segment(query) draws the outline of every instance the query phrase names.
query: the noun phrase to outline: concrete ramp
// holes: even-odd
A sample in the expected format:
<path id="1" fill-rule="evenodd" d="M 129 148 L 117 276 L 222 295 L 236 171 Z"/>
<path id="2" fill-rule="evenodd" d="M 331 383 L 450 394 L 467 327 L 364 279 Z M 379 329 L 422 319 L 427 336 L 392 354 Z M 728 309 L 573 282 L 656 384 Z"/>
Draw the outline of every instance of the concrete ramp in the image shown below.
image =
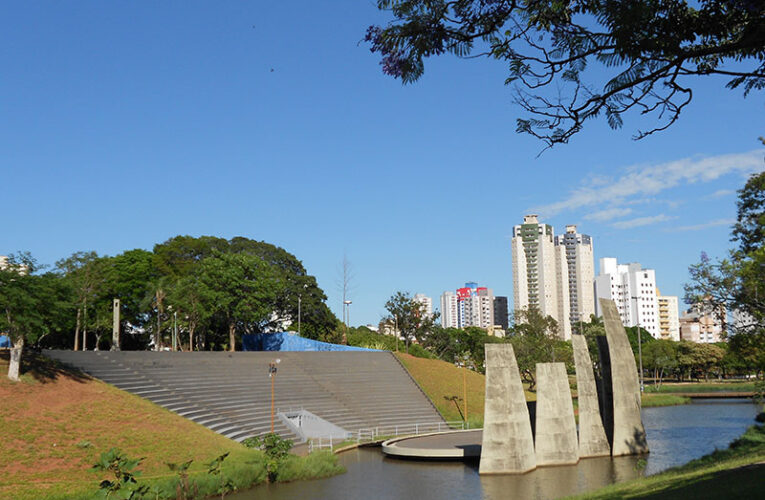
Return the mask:
<path id="1" fill-rule="evenodd" d="M 305 410 L 350 433 L 363 429 L 386 428 L 444 421 L 433 405 L 394 356 L 388 352 L 215 352 L 87 351 L 83 352 L 45 350 L 45 355 L 78 368 L 95 377 L 153 402 L 236 441 L 271 431 L 271 379 L 268 375 L 269 363 L 278 357 L 281 361 L 274 379 L 275 414 Z M 297 442 L 302 439 L 277 416 L 274 420 L 276 432 Z"/>

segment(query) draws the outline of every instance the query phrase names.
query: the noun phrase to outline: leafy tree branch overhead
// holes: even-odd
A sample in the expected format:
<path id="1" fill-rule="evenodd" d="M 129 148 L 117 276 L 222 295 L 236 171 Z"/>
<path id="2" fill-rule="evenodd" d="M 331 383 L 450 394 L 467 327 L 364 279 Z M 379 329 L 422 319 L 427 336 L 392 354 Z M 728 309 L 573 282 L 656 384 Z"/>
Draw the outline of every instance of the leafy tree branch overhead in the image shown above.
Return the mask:
<path id="1" fill-rule="evenodd" d="M 765 88 L 765 3 L 757 0 L 703 0 L 696 2 L 677 0 L 646 0 L 635 2 L 607 0 L 377 0 L 378 9 L 392 13 L 394 19 L 386 26 L 369 26 L 365 38 L 374 53 L 380 53 L 383 72 L 406 83 L 416 82 L 424 73 L 426 58 L 447 53 L 461 58 L 486 57 L 500 61 L 508 67 L 507 84 L 513 86 L 515 101 L 528 115 L 516 119 L 516 132 L 529 134 L 543 141 L 548 147 L 566 142 L 582 128 L 588 120 L 604 116 L 612 129 L 622 128 L 625 113 L 631 112 L 654 117 L 655 123 L 650 129 L 637 131 L 634 138 L 639 139 L 672 126 L 693 97 L 693 77 L 716 75 L 727 77 L 727 88 L 741 88 L 744 94 Z"/>

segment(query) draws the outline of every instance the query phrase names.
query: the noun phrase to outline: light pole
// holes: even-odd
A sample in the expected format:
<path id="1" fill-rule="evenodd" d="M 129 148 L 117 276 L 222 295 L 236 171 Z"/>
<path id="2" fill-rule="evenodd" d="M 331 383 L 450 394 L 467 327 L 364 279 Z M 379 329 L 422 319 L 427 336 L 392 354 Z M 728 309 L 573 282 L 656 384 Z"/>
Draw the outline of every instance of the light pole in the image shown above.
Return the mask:
<path id="1" fill-rule="evenodd" d="M 353 302 L 350 300 L 343 300 L 344 310 L 344 319 L 345 325 L 343 337 L 342 344 L 347 345 L 347 332 L 349 320 L 349 312 L 350 306 Z"/>
<path id="2" fill-rule="evenodd" d="M 178 339 L 177 318 L 177 311 L 174 311 L 174 318 L 173 339 L 173 350 L 174 352 L 178 350 Z"/>
<path id="3" fill-rule="evenodd" d="M 300 337 L 301 333 L 301 300 L 302 302 L 301 294 L 299 294 L 298 297 L 298 334 Z"/>
<path id="4" fill-rule="evenodd" d="M 641 333 L 639 319 L 639 303 L 640 297 L 631 297 L 631 299 L 636 301 L 636 319 L 638 339 L 639 368 L 640 384 L 640 393 L 644 392 L 643 366 L 642 361 L 642 346 Z"/>
<path id="5" fill-rule="evenodd" d="M 269 363 L 269 368 L 268 373 L 271 380 L 271 433 L 274 433 L 274 411 L 275 393 L 274 384 L 277 371 L 277 366 L 281 360 L 278 358 Z"/>
<path id="6" fill-rule="evenodd" d="M 397 319 L 397 315 L 394 315 L 395 327 L 394 333 L 396 340 L 396 352 L 400 351 L 399 350 L 399 346 L 398 348 L 399 342 L 398 326 Z"/>

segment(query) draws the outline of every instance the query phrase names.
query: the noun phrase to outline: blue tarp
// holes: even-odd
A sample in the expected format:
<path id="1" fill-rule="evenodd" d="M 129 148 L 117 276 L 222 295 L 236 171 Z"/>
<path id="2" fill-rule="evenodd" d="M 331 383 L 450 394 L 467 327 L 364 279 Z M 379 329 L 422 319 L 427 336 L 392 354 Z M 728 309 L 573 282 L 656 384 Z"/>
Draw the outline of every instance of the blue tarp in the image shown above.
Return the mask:
<path id="1" fill-rule="evenodd" d="M 11 347 L 11 343 L 9 337 L 5 335 L 0 335 L 0 348 L 9 348 Z"/>
<path id="2" fill-rule="evenodd" d="M 244 351 L 376 351 L 378 350 L 329 343 L 303 338 L 292 332 L 277 332 L 279 333 L 257 334 L 249 334 L 243 335 L 242 343 Z"/>

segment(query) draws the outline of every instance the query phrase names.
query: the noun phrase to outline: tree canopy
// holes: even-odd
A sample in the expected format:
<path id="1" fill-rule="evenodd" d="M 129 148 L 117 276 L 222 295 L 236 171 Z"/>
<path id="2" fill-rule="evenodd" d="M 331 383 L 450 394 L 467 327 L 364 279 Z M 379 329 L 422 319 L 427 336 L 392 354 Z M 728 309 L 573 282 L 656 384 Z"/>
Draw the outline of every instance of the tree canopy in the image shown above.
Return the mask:
<path id="1" fill-rule="evenodd" d="M 671 126 L 692 99 L 691 77 L 721 75 L 728 78 L 727 88 L 742 88 L 744 93 L 765 88 L 765 3 L 752 0 L 701 0 L 694 2 L 679 0 L 645 0 L 638 2 L 609 0 L 377 0 L 378 9 L 392 13 L 393 19 L 387 26 L 369 26 L 365 39 L 379 55 L 383 72 L 406 83 L 417 81 L 424 73 L 424 59 L 448 53 L 462 58 L 485 57 L 501 61 L 507 68 L 506 84 L 513 85 L 516 102 L 529 116 L 517 118 L 517 131 L 539 138 L 549 146 L 566 142 L 591 119 L 604 116 L 612 129 L 621 128 L 624 113 L 633 112 L 654 117 L 657 122 L 651 129 L 637 131 L 635 138 L 641 138 Z"/>

